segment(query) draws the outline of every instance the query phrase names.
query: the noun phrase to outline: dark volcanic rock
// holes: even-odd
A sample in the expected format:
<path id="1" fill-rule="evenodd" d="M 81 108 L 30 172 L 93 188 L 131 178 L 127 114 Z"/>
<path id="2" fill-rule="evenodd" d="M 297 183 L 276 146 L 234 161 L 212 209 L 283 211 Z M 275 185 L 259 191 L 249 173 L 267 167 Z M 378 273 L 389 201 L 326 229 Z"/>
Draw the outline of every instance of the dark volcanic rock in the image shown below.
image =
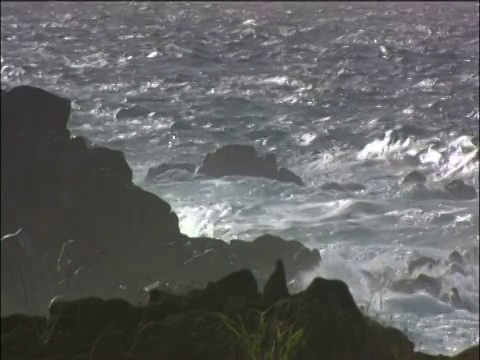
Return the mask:
<path id="1" fill-rule="evenodd" d="M 406 175 L 402 182 L 402 185 L 406 184 L 417 183 L 425 183 L 427 179 L 425 175 L 421 172 L 417 170 L 415 170 Z"/>
<path id="2" fill-rule="evenodd" d="M 206 155 L 198 172 L 212 177 L 235 176 L 241 176 L 262 177 L 276 180 L 284 182 L 293 182 L 299 185 L 304 185 L 303 180 L 291 171 L 285 168 L 278 168 L 276 158 L 274 154 L 267 154 L 263 156 L 259 156 L 256 152 L 254 146 L 242 145 L 228 145 L 217 149 L 213 152 Z"/>
<path id="3" fill-rule="evenodd" d="M 2 280 L 5 274 L 18 273 L 18 263 L 22 265 L 29 293 L 35 294 L 35 307 L 46 309 L 50 299 L 59 294 L 54 292 L 55 284 L 65 281 L 63 273 L 57 269 L 57 257 L 64 243 L 74 239 L 74 245 L 69 260 L 69 272 L 82 279 L 83 290 L 63 294 L 65 299 L 85 292 L 85 296 L 125 296 L 134 302 L 138 295 L 137 288 L 148 278 L 164 281 L 182 281 L 191 280 L 214 281 L 231 272 L 248 267 L 257 275 L 264 276 L 269 272 L 268 265 L 281 258 L 294 275 L 299 271 L 309 269 L 318 264 L 319 254 L 304 247 L 298 242 L 290 242 L 274 237 L 262 237 L 251 243 L 235 241 L 230 245 L 220 240 L 203 238 L 195 239 L 180 234 L 177 216 L 168 203 L 132 183 L 132 171 L 121 151 L 91 146 L 81 137 L 71 138 L 67 125 L 71 107 L 69 100 L 40 89 L 28 86 L 21 86 L 2 93 L 1 124 L 1 148 L 1 236 L 21 230 L 30 247 L 27 252 L 18 242 L 2 243 Z M 299 182 L 288 170 L 277 169 L 275 156 L 271 153 L 260 159 L 252 147 L 234 147 L 220 152 L 228 163 L 233 157 L 241 170 L 250 169 L 252 174 Z M 12 303 L 25 307 L 23 296 L 14 295 L 19 285 L 19 278 L 10 276 L 2 282 L 2 313 L 20 309 L 5 306 L 4 299 L 12 295 Z M 213 153 L 203 168 L 218 164 L 218 153 Z M 181 166 L 188 171 L 193 169 L 193 165 Z M 81 282 L 67 279 L 71 286 Z"/>
<path id="4" fill-rule="evenodd" d="M 22 224 L 27 233 L 31 234 L 35 244 L 44 250 L 58 248 L 69 238 L 74 238 L 84 244 L 89 243 L 91 248 L 95 246 L 108 247 L 109 241 L 128 242 L 135 238 L 137 242 L 149 239 L 159 241 L 170 240 L 171 236 L 179 234 L 178 221 L 167 203 L 153 195 L 132 185 L 132 172 L 121 152 L 104 148 L 87 148 L 83 139 L 71 139 L 66 126 L 71 105 L 68 100 L 36 88 L 26 86 L 12 89 L 2 98 L 2 201 L 2 226 L 7 218 L 12 223 Z"/>
<path id="5" fill-rule="evenodd" d="M 463 259 L 461 254 L 456 250 L 455 250 L 451 252 L 448 257 L 448 261 L 451 263 L 456 263 L 462 265 L 463 265 Z"/>
<path id="6" fill-rule="evenodd" d="M 438 297 L 440 294 L 442 285 L 440 279 L 436 278 L 423 274 L 419 274 L 416 278 L 412 279 L 403 279 L 395 280 L 390 286 L 391 290 L 406 293 L 411 293 L 418 292 L 424 290 L 428 292 L 431 296 Z"/>
<path id="7" fill-rule="evenodd" d="M 471 200 L 477 198 L 477 193 L 474 187 L 467 185 L 461 180 L 453 180 L 445 185 L 445 191 L 453 197 L 457 199 L 464 200 Z"/>
<path id="8" fill-rule="evenodd" d="M 381 360 L 426 359 L 437 360 L 478 358 L 478 347 L 473 347 L 452 358 L 415 353 L 413 344 L 400 330 L 385 326 L 362 314 L 356 306 L 346 284 L 341 281 L 316 278 L 305 291 L 292 296 L 284 293 L 285 297 L 272 304 L 265 304 L 258 294 L 255 280 L 248 269 L 232 273 L 204 289 L 188 294 L 175 296 L 164 292 L 153 305 L 135 307 L 120 299 L 103 300 L 95 298 L 53 302 L 48 319 L 18 314 L 2 318 L 2 359 L 175 359 L 179 360 L 196 359 L 246 359 L 253 345 L 244 341 L 255 341 L 255 354 L 262 356 L 268 352 L 282 349 L 283 357 L 273 354 L 272 358 L 311 360 L 315 359 L 338 360 Z M 277 262 L 277 267 L 271 278 L 283 279 L 281 262 Z"/>
<path id="9" fill-rule="evenodd" d="M 317 301 L 321 304 L 326 306 L 336 304 L 344 311 L 348 313 L 351 317 L 357 319 L 363 316 L 356 304 L 346 284 L 340 280 L 332 280 L 320 278 L 319 277 L 314 279 L 305 291 L 300 295 L 304 298 L 308 298 Z"/>
<path id="10" fill-rule="evenodd" d="M 349 183 L 343 184 L 335 182 L 329 182 L 322 185 L 321 184 L 321 188 L 324 190 L 330 190 L 346 192 L 351 191 L 361 191 L 366 190 L 366 187 L 360 184 L 354 183 Z"/>
<path id="11" fill-rule="evenodd" d="M 195 164 L 187 163 L 164 163 L 160 165 L 149 169 L 147 174 L 147 178 L 151 178 L 156 177 L 164 173 L 174 169 L 179 170 L 183 170 L 192 173 L 194 173 L 196 169 L 196 165 Z"/>
<path id="12" fill-rule="evenodd" d="M 315 249 L 311 251 L 307 249 L 298 241 L 285 241 L 278 237 L 270 235 L 264 235 L 257 238 L 251 243 L 235 240 L 231 241 L 230 259 L 235 266 L 241 268 L 250 268 L 255 270 L 257 277 L 261 279 L 263 274 L 267 274 L 271 271 L 268 264 L 275 263 L 278 259 L 282 260 L 286 268 L 290 270 L 290 274 L 287 273 L 287 278 L 291 278 L 300 268 L 313 270 L 318 266 L 321 259 L 319 251 Z"/>
<path id="13" fill-rule="evenodd" d="M 266 304 L 272 304 L 284 298 L 289 298 L 289 293 L 286 281 L 286 276 L 285 271 L 282 260 L 278 260 L 276 263 L 275 269 L 274 271 L 267 281 L 264 287 L 263 294 L 263 299 Z"/>
<path id="14" fill-rule="evenodd" d="M 220 240 L 208 238 L 187 238 L 184 251 L 190 254 L 181 269 L 191 281 L 199 281 L 202 273 L 204 279 L 216 280 L 228 273 L 246 268 L 251 269 L 259 281 L 259 285 L 263 287 L 271 270 L 268 264 L 275 263 L 276 260 L 281 259 L 289 271 L 287 278 L 291 279 L 302 270 L 312 270 L 319 266 L 320 254 L 318 250 L 309 250 L 297 241 L 286 241 L 278 237 L 270 235 L 263 235 L 250 242 L 232 240 L 229 245 Z"/>
<path id="15" fill-rule="evenodd" d="M 432 269 L 434 267 L 439 265 L 441 261 L 437 259 L 430 258 L 430 257 L 423 256 L 421 257 L 413 260 L 409 262 L 408 266 L 408 270 L 409 274 L 411 274 L 416 270 L 423 267 L 428 267 L 428 269 Z"/>
<path id="16" fill-rule="evenodd" d="M 245 269 L 237 271 L 230 274 L 216 282 L 207 284 L 207 288 L 198 294 L 205 299 L 208 304 L 217 304 L 220 306 L 225 305 L 231 297 L 240 296 L 249 299 L 257 300 L 259 297 L 257 282 L 251 271 Z"/>

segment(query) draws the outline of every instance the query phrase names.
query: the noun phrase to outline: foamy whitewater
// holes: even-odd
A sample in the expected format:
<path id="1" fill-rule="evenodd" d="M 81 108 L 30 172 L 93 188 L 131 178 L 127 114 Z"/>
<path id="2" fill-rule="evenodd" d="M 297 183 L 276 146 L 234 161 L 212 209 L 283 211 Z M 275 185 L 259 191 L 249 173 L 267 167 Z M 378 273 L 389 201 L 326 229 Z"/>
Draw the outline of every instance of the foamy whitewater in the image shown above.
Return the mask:
<path id="1" fill-rule="evenodd" d="M 413 339 L 419 349 L 434 353 L 451 353 L 479 342 L 479 278 L 478 255 L 474 255 L 479 243 L 479 201 L 447 199 L 429 192 L 399 186 L 404 176 L 416 168 L 426 173 L 431 184 L 446 179 L 461 179 L 478 190 L 479 82 L 479 3 L 220 3 L 51 3 L 1 2 L 1 88 L 29 83 L 74 100 L 70 128 L 73 134 L 87 137 L 94 144 L 124 151 L 134 173 L 136 183 L 168 201 L 180 217 L 181 230 L 188 235 L 250 240 L 259 234 L 270 233 L 320 249 L 323 260 L 318 270 L 299 279 L 304 285 L 317 275 L 346 280 L 359 305 L 368 305 L 369 312 L 403 330 Z M 199 164 L 206 153 L 223 144 L 253 144 L 259 152 L 274 151 L 281 165 L 290 168 L 305 180 L 305 188 L 261 178 L 229 177 L 213 180 L 179 171 L 167 173 L 156 179 L 145 179 L 148 169 L 163 162 L 190 162 Z M 443 293 L 456 286 L 462 299 L 471 305 L 467 311 L 423 292 L 403 293 L 388 290 L 384 282 L 415 277 L 419 272 L 441 278 Z M 408 274 L 408 261 L 423 256 L 445 260 L 454 249 L 464 256 L 464 273 L 451 272 L 446 264 Z M 365 191 L 338 192 L 320 189 L 325 182 L 354 183 L 365 185 Z"/>

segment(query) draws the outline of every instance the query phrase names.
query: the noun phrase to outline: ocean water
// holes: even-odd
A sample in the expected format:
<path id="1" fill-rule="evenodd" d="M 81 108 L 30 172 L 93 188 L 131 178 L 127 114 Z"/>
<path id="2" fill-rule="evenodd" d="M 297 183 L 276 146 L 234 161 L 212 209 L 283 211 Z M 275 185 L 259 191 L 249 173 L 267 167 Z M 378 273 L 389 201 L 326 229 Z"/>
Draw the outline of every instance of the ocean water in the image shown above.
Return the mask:
<path id="1" fill-rule="evenodd" d="M 94 144 L 124 151 L 137 184 L 168 200 L 179 216 L 181 230 L 191 236 L 207 235 L 228 240 L 239 238 L 248 241 L 261 234 L 270 233 L 320 249 L 324 261 L 315 272 L 301 275 L 300 283 L 305 285 L 317 275 L 345 280 L 358 303 L 367 306 L 372 314 L 403 330 L 412 338 L 418 349 L 434 353 L 453 353 L 479 341 L 479 269 L 478 265 L 479 225 L 479 201 L 449 199 L 432 192 L 398 185 L 407 173 L 417 168 L 428 174 L 429 183 L 435 184 L 447 179 L 461 179 L 478 190 L 479 82 L 479 3 L 406 3 L 223 3 L 137 2 L 97 3 L 1 2 L 1 88 L 24 84 L 38 86 L 74 100 L 70 128 L 73 134 L 87 137 Z M 146 179 L 148 168 L 166 162 L 201 162 L 203 156 L 217 146 L 234 143 L 254 145 L 259 152 L 275 151 L 280 164 L 294 170 L 307 183 L 305 187 L 256 178 L 229 177 L 215 180 L 180 172 L 170 172 L 157 179 Z M 443 293 L 455 285 L 469 309 L 461 309 L 421 291 L 406 294 L 389 290 L 386 282 L 417 276 L 406 271 L 410 260 L 423 256 L 445 260 L 454 249 L 464 255 L 463 273 L 451 272 L 447 263 L 421 272 L 440 278 Z M 336 192 L 320 188 L 327 182 L 364 184 L 364 191 Z"/>

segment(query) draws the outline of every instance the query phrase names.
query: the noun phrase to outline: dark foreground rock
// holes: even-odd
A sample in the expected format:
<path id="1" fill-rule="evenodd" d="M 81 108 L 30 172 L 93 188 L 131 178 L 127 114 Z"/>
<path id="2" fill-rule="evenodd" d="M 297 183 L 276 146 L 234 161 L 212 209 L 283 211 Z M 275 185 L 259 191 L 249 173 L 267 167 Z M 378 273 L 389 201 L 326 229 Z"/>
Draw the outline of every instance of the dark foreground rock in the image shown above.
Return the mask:
<path id="1" fill-rule="evenodd" d="M 38 88 L 27 86 L 21 86 L 2 92 L 1 124 L 1 229 L 2 243 L 2 314 L 21 311 L 42 312 L 54 296 L 61 295 L 65 299 L 81 296 L 121 297 L 132 300 L 136 297 L 141 286 L 152 281 L 177 282 L 194 280 L 202 283 L 215 280 L 247 265 L 263 283 L 267 277 L 265 270 L 277 257 L 283 259 L 290 269 L 287 277 L 291 278 L 299 272 L 317 266 L 320 259 L 319 253 L 308 250 L 298 242 L 289 242 L 276 237 L 262 237 L 250 243 L 234 241 L 229 244 L 216 239 L 190 238 L 180 233 L 177 216 L 169 204 L 155 195 L 134 185 L 132 181 L 132 172 L 122 152 L 90 145 L 82 137 L 72 137 L 67 127 L 71 108 L 69 100 Z M 268 160 L 273 172 L 275 159 Z M 62 251 L 62 262 L 57 261 Z"/>
<path id="2" fill-rule="evenodd" d="M 155 293 L 155 301 L 134 306 L 121 299 L 84 298 L 74 301 L 60 301 L 52 303 L 47 317 L 16 314 L 1 318 L 2 339 L 1 348 L 2 359 L 123 359 L 127 360 L 172 359 L 180 360 L 193 359 L 269 359 L 314 360 L 319 359 L 370 360 L 441 359 L 472 360 L 478 358 L 478 346 L 472 347 L 453 357 L 435 356 L 414 352 L 414 345 L 400 330 L 379 323 L 363 314 L 355 304 L 346 284 L 341 281 L 316 278 L 305 291 L 289 296 L 286 286 L 283 262 L 277 261 L 276 268 L 267 284 L 263 295 L 259 294 L 256 281 L 252 273 L 246 269 L 234 272 L 216 282 L 209 283 L 204 289 L 196 289 L 181 295 L 158 289 L 150 289 L 150 294 Z"/>

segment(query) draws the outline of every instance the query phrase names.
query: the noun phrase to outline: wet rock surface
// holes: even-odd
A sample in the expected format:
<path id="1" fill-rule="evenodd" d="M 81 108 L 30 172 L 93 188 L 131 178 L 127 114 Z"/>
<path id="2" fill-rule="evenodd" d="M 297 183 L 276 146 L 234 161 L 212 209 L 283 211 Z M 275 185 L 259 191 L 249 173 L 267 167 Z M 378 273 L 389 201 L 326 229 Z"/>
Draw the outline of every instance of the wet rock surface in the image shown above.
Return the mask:
<path id="1" fill-rule="evenodd" d="M 172 170 L 180 170 L 192 173 L 196 172 L 209 177 L 217 178 L 229 176 L 261 177 L 288 183 L 294 183 L 300 186 L 305 184 L 301 178 L 289 169 L 282 167 L 278 167 L 277 160 L 275 154 L 269 153 L 262 155 L 257 153 L 253 146 L 245 145 L 225 145 L 206 155 L 199 167 L 191 163 L 163 163 L 157 166 L 150 168 L 147 174 L 147 179 L 152 179 Z"/>
<path id="2" fill-rule="evenodd" d="M 241 176 L 262 177 L 285 182 L 292 182 L 298 185 L 304 185 L 302 179 L 290 170 L 282 167 L 278 167 L 277 160 L 275 154 L 271 153 L 263 155 L 258 154 L 253 146 L 245 145 L 227 145 L 217 149 L 213 152 L 207 154 L 197 172 L 213 177 L 234 176 Z"/>

